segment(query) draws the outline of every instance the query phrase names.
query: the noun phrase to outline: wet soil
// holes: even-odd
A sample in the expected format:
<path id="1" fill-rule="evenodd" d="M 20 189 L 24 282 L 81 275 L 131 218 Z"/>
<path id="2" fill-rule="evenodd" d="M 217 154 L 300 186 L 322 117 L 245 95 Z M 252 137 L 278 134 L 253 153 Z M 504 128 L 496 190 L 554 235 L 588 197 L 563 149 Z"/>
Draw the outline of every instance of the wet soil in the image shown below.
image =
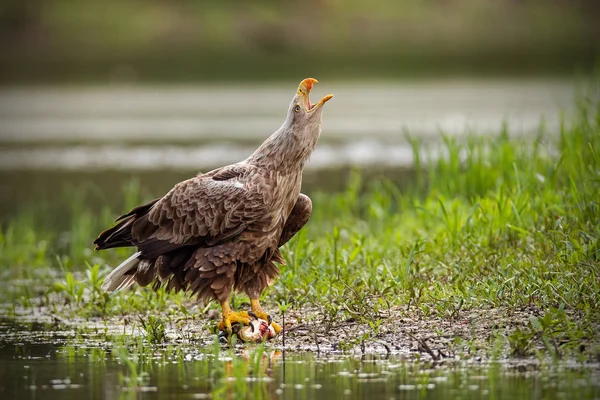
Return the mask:
<path id="1" fill-rule="evenodd" d="M 489 361 L 493 359 L 517 365 L 536 365 L 545 358 L 552 360 L 540 336 L 533 335 L 523 352 L 516 354 L 506 338 L 516 330 L 531 331 L 530 317 L 540 317 L 542 312 L 534 305 L 517 309 L 501 308 L 485 308 L 457 311 L 455 315 L 444 317 L 426 315 L 413 308 L 391 308 L 378 317 L 377 327 L 373 322 L 361 322 L 359 318 L 330 319 L 317 307 L 289 310 L 283 315 L 279 312 L 271 312 L 273 320 L 284 326 L 284 332 L 267 344 L 274 349 L 298 352 L 314 352 L 320 354 L 348 354 L 397 355 L 412 359 L 436 361 L 453 360 Z M 148 318 L 148 314 L 134 314 L 104 317 L 69 316 L 68 305 L 63 316 L 52 313 L 47 306 L 40 305 L 29 309 L 15 309 L 11 318 L 4 318 L 2 340 L 6 342 L 40 342 L 67 343 L 69 338 L 86 337 L 100 346 L 110 346 L 112 340 L 124 336 L 145 337 L 144 322 Z M 161 320 L 165 327 L 164 344 L 178 344 L 207 346 L 213 342 L 217 333 L 216 326 L 221 314 L 215 308 L 202 313 L 203 305 L 190 300 L 184 313 L 176 306 L 165 312 L 153 315 Z M 600 342 L 595 338 L 579 340 L 575 355 L 587 362 L 600 363 Z M 556 347 L 555 357 L 562 358 L 561 346 L 566 343 L 553 343 Z M 276 310 L 277 306 L 266 303 L 265 309 Z M 572 351 L 565 359 L 573 358 Z"/>

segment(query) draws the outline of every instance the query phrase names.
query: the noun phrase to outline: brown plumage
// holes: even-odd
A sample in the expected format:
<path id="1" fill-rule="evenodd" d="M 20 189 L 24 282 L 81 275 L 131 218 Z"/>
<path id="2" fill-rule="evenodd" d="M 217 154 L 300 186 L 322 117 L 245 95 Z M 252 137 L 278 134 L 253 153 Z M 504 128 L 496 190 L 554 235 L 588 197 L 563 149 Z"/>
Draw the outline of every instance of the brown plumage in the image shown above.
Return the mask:
<path id="1" fill-rule="evenodd" d="M 253 312 L 261 318 L 268 318 L 258 303 L 259 294 L 278 276 L 277 263 L 284 263 L 279 248 L 304 226 L 311 214 L 312 204 L 308 197 L 300 193 L 303 166 L 313 151 L 321 131 L 322 105 L 333 96 L 328 95 L 315 104 L 310 104 L 309 93 L 316 80 L 308 78 L 301 82 L 289 108 L 285 122 L 247 159 L 239 163 L 223 167 L 179 183 L 163 197 L 137 207 L 117 219 L 117 224 L 101 233 L 94 243 L 97 250 L 134 245 L 139 251 L 110 273 L 102 284 L 105 290 L 114 291 L 137 283 L 142 286 L 153 284 L 154 289 L 164 285 L 170 290 L 187 290 L 201 298 L 218 300 L 223 308 L 223 320 L 220 329 L 230 329 L 232 322 L 249 323 L 248 313 L 230 311 L 228 300 L 232 289 L 247 293 L 251 300 Z M 276 331 L 281 328 L 274 324 Z"/>

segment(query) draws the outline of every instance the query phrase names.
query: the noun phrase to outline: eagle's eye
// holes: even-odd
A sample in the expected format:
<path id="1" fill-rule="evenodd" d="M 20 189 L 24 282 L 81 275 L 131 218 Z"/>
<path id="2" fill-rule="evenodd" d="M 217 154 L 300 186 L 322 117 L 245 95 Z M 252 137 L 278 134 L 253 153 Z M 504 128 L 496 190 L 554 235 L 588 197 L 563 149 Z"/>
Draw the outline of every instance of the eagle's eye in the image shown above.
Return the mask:
<path id="1" fill-rule="evenodd" d="M 294 112 L 298 113 L 301 109 L 302 108 L 298 105 L 297 104 L 294 108 Z"/>

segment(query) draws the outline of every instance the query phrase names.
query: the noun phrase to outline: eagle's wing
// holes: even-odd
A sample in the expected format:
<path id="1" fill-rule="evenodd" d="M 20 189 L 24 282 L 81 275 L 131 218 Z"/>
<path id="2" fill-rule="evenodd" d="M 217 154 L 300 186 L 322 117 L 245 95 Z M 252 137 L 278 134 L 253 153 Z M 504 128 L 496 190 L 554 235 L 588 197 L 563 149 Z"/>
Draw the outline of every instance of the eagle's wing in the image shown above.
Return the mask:
<path id="1" fill-rule="evenodd" d="M 126 241 L 138 247 L 144 258 L 150 259 L 184 246 L 202 244 L 210 246 L 226 241 L 238 235 L 249 225 L 261 218 L 268 208 L 270 188 L 266 179 L 255 166 L 244 164 L 233 164 L 179 183 L 165 196 L 146 206 L 139 207 L 123 217 L 119 224 L 98 238 L 99 248 L 109 248 L 113 242 Z M 120 226 L 125 229 L 114 229 Z"/>

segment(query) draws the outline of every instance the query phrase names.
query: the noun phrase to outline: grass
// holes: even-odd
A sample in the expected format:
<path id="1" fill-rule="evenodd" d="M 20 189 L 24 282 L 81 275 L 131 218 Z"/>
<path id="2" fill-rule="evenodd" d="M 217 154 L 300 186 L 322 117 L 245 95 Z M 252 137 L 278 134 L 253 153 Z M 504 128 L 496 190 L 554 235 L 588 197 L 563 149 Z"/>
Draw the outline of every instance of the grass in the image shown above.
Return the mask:
<path id="1" fill-rule="evenodd" d="M 404 315 L 453 321 L 465 320 L 472 310 L 504 309 L 508 314 L 525 309 L 532 310 L 525 324 L 492 329 L 485 350 L 489 356 L 498 355 L 498 341 L 506 343 L 508 354 L 518 356 L 541 354 L 557 359 L 583 353 L 598 357 L 598 322 L 600 318 L 600 107 L 591 101 L 581 101 L 578 114 L 562 125 L 559 132 L 543 132 L 532 138 L 512 138 L 505 127 L 497 135 L 462 139 L 444 137 L 440 158 L 432 159 L 432 149 L 411 138 L 415 156 L 416 181 L 401 185 L 385 180 L 364 181 L 357 170 L 342 193 L 332 194 L 313 193 L 313 215 L 309 224 L 283 250 L 288 265 L 281 268 L 281 276 L 263 296 L 272 311 L 289 312 L 296 309 L 299 323 L 318 322 L 326 334 L 346 320 L 366 327 L 360 335 L 341 344 L 343 349 L 379 339 L 382 328 Z M 192 320 L 216 304 L 205 304 L 192 311 L 193 301 L 184 295 L 142 289 L 108 295 L 99 289 L 103 276 L 131 251 L 124 249 L 94 254 L 90 245 L 96 234 L 122 210 L 87 208 L 85 199 L 90 193 L 84 191 L 71 199 L 70 228 L 63 233 L 44 221 L 42 209 L 27 209 L 3 225 L 0 234 L 0 256 L 2 280 L 11 284 L 2 286 L 0 302 L 9 304 L 9 312 L 42 304 L 58 315 L 100 316 L 140 315 L 149 342 L 159 343 L 165 340 L 164 322 Z M 128 208 L 142 201 L 140 185 L 134 182 L 123 190 Z M 248 299 L 238 294 L 232 303 L 240 308 Z M 457 347 L 473 345 L 456 338 Z M 317 310 L 303 315 L 301 310 Z M 161 317 L 147 316 L 159 312 Z"/>

